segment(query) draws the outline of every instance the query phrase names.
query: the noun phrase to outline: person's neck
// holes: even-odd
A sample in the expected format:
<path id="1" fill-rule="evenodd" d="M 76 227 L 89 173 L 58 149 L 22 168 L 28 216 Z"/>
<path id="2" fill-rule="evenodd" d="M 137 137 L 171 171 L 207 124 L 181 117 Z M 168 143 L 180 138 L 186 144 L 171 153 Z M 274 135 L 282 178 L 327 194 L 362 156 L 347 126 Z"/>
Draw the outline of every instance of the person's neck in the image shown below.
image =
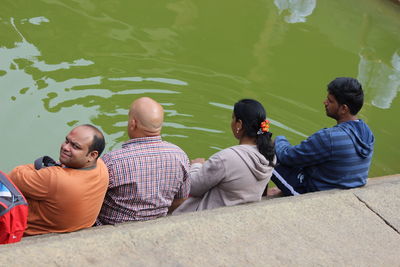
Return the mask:
<path id="1" fill-rule="evenodd" d="M 338 119 L 337 120 L 337 124 L 338 124 L 349 121 L 354 121 L 358 119 L 356 115 L 353 115 L 349 114 L 347 115 L 342 117 Z"/>
<path id="2" fill-rule="evenodd" d="M 90 170 L 96 168 L 96 163 L 93 164 L 79 169 L 82 170 Z"/>
<path id="3" fill-rule="evenodd" d="M 256 145 L 256 138 L 254 137 L 242 136 L 239 140 L 239 145 Z"/>
<path id="4" fill-rule="evenodd" d="M 139 138 L 147 137 L 151 137 L 160 136 L 161 133 L 159 132 L 150 133 L 148 132 L 145 133 L 141 132 L 137 132 L 139 133 L 135 133 L 129 136 L 131 140 L 132 139 Z"/>
<path id="5" fill-rule="evenodd" d="M 79 170 L 90 170 L 95 168 L 96 166 L 97 161 L 93 162 L 92 162 L 85 165 L 79 168 L 68 166 L 64 166 L 66 165 L 62 166 L 65 168 L 69 168 Z"/>

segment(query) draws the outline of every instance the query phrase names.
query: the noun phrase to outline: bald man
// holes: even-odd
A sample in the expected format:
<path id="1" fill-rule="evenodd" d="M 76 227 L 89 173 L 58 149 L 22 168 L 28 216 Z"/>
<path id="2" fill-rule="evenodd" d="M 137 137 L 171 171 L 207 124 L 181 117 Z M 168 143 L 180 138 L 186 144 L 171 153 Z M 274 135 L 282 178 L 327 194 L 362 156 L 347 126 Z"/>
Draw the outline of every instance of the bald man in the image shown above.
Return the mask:
<path id="1" fill-rule="evenodd" d="M 162 140 L 160 135 L 163 122 L 164 111 L 161 105 L 149 97 L 142 97 L 132 103 L 129 111 L 127 132 L 130 139 L 122 145 L 122 148 L 111 152 L 104 155 L 103 159 L 108 168 L 110 179 L 109 185 L 101 211 L 96 221 L 96 225 L 115 224 L 130 221 L 138 221 L 149 220 L 164 216 L 171 211 L 187 198 L 190 188 L 190 181 L 188 177 L 189 161 L 187 155 L 177 146 Z"/>
<path id="2" fill-rule="evenodd" d="M 103 134 L 94 126 L 87 124 L 76 127 L 65 137 L 65 141 L 61 144 L 59 157 L 60 163 L 44 164 L 39 165 L 37 161 L 33 164 L 18 166 L 9 174 L 11 179 L 27 199 L 29 205 L 28 226 L 24 235 L 35 235 L 49 233 L 57 233 L 70 232 L 93 226 L 101 208 L 108 184 L 108 172 L 104 163 L 99 157 L 105 146 Z"/>

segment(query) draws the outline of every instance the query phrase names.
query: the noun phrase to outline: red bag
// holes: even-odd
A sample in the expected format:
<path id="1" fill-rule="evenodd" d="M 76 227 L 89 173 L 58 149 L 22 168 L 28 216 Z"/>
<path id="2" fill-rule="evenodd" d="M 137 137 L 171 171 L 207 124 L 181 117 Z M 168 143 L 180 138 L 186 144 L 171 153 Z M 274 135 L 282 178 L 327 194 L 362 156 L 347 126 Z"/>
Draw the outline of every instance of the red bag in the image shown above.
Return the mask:
<path id="1" fill-rule="evenodd" d="M 22 194 L 12 182 L 5 173 L 0 171 L 0 244 L 4 244 L 13 243 L 20 241 L 27 226 L 28 205 L 26 200 Z"/>

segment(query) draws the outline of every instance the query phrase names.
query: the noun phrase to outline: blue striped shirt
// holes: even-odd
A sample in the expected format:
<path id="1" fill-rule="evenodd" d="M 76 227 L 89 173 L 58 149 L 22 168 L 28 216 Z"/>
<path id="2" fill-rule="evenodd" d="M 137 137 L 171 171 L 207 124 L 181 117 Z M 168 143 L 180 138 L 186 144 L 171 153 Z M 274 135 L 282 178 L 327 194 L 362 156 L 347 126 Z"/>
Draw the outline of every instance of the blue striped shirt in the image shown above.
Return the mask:
<path id="1" fill-rule="evenodd" d="M 309 185 L 309 191 L 315 191 L 326 190 L 336 188 L 352 188 L 362 186 L 366 184 L 369 169 L 373 152 L 374 137 L 371 131 L 364 121 L 361 120 L 342 122 L 333 127 L 320 130 L 296 146 L 292 146 L 283 135 L 275 138 L 275 147 L 278 160 L 279 163 L 288 166 L 302 168 Z"/>

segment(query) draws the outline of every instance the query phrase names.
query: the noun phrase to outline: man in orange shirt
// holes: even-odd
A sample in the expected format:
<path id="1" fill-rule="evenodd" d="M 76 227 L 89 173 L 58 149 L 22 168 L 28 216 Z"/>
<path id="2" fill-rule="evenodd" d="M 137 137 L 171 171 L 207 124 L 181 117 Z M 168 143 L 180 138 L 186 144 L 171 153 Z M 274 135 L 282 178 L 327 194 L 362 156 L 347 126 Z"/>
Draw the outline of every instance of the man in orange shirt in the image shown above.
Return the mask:
<path id="1" fill-rule="evenodd" d="M 33 164 L 18 166 L 8 175 L 25 196 L 29 204 L 28 225 L 25 235 L 34 235 L 54 232 L 58 233 L 65 232 L 70 232 L 89 227 L 93 225 L 101 208 L 108 185 L 108 172 L 104 163 L 99 157 L 105 146 L 104 136 L 96 127 L 86 124 L 74 128 L 66 137 L 65 142 L 61 144 L 59 160 L 61 164 L 53 166 L 37 169 Z"/>

